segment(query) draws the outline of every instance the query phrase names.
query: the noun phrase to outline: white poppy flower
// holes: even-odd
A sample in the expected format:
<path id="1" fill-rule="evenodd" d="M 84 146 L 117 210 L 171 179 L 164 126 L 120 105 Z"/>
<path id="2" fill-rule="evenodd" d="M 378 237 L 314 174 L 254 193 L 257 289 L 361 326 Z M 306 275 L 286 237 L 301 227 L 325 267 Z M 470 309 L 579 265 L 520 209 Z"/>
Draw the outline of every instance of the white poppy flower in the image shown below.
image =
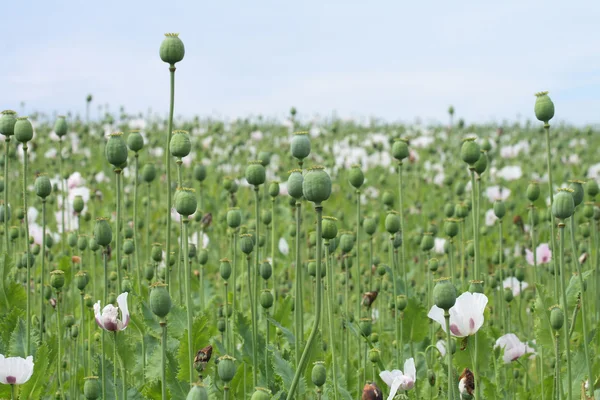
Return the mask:
<path id="1" fill-rule="evenodd" d="M 449 310 L 450 316 L 450 330 L 452 335 L 456 337 L 463 337 L 475 334 L 482 326 L 484 322 L 484 311 L 489 299 L 484 294 L 465 292 L 458 297 L 454 306 Z M 439 323 L 444 331 L 446 331 L 444 312 L 442 309 L 434 305 L 430 310 L 428 314 L 429 318 Z"/>
<path id="2" fill-rule="evenodd" d="M 28 356 L 26 359 L 19 357 L 10 357 L 6 358 L 4 355 L 0 354 L 0 383 L 13 385 L 16 384 L 22 384 L 28 381 L 31 377 L 33 373 L 34 365 L 32 356 Z"/>
<path id="3" fill-rule="evenodd" d="M 280 238 L 278 245 L 279 250 L 282 254 L 287 256 L 289 253 L 289 246 L 286 240 L 282 237 L 283 238 Z"/>
<path id="4" fill-rule="evenodd" d="M 438 340 L 435 345 L 442 357 L 444 357 L 446 353 L 446 341 L 444 340 Z"/>
<path id="5" fill-rule="evenodd" d="M 504 350 L 503 360 L 507 364 L 511 362 L 516 360 L 522 356 L 526 354 L 535 353 L 534 349 L 530 347 L 525 343 L 521 342 L 515 334 L 510 333 L 504 335 L 497 339 L 494 348 L 499 347 Z"/>
<path id="6" fill-rule="evenodd" d="M 108 331 L 121 331 L 126 329 L 130 319 L 130 315 L 128 310 L 127 299 L 128 293 L 124 292 L 117 297 L 117 301 L 118 307 L 114 307 L 112 304 L 108 304 L 100 313 L 100 300 L 93 307 L 97 324 L 102 328 Z M 122 320 L 118 320 L 118 313 L 119 307 L 121 310 Z"/>
<path id="7" fill-rule="evenodd" d="M 513 296 L 518 296 L 521 292 L 521 290 L 524 290 L 528 287 L 528 283 L 523 281 L 524 282 L 519 282 L 517 278 L 513 277 L 507 277 L 503 282 L 503 288 L 510 288 L 513 294 Z"/>
<path id="8" fill-rule="evenodd" d="M 392 400 L 398 390 L 406 391 L 413 388 L 416 380 L 416 368 L 413 358 L 410 358 L 404 362 L 404 374 L 401 370 L 383 371 L 380 373 L 380 377 L 390 388 L 390 393 L 387 400 Z"/>

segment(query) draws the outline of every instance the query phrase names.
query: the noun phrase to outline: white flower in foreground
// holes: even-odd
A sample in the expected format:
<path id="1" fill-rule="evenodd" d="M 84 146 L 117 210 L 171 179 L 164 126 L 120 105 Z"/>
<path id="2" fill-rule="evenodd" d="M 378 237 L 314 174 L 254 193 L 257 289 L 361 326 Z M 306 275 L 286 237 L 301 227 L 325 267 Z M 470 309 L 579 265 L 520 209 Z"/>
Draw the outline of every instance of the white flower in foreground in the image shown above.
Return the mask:
<path id="1" fill-rule="evenodd" d="M 282 254 L 287 256 L 289 253 L 289 246 L 286 240 L 282 237 L 283 238 L 280 238 L 278 245 L 279 250 Z"/>
<path id="2" fill-rule="evenodd" d="M 401 370 L 383 371 L 380 373 L 380 377 L 390 388 L 390 393 L 387 400 L 392 400 L 399 389 L 405 391 L 413 388 L 416 380 L 416 370 L 414 360 L 415 359 L 411 358 L 404 362 L 404 374 Z"/>
<path id="3" fill-rule="evenodd" d="M 22 384 L 28 381 L 31 377 L 33 373 L 34 365 L 32 356 L 28 356 L 26 359 L 19 357 L 10 357 L 6 358 L 4 355 L 0 354 L 0 382 L 4 384 Z"/>
<path id="4" fill-rule="evenodd" d="M 528 283 L 523 281 L 524 282 L 519 282 L 517 278 L 513 277 L 507 277 L 503 282 L 503 289 L 510 288 L 513 294 L 513 296 L 518 296 L 521 292 L 521 291 L 526 289 L 528 287 Z"/>
<path id="5" fill-rule="evenodd" d="M 128 310 L 127 299 L 128 293 L 124 292 L 117 297 L 117 301 L 118 307 L 115 307 L 111 304 L 106 305 L 100 313 L 100 301 L 94 304 L 93 309 L 94 307 L 95 318 L 98 325 L 102 328 L 108 331 L 121 331 L 126 329 L 130 319 L 130 315 Z M 118 313 L 119 307 L 121 310 L 122 320 L 118 320 Z"/>
<path id="6" fill-rule="evenodd" d="M 480 329 L 484 322 L 484 311 L 489 299 L 484 294 L 465 292 L 458 297 L 454 306 L 449 310 L 450 316 L 450 330 L 452 335 L 456 337 L 463 337 L 473 335 Z M 434 305 L 430 310 L 428 314 L 429 318 L 439 323 L 444 331 L 446 332 L 444 313 L 442 309 Z"/>
<path id="7" fill-rule="evenodd" d="M 497 339 L 494 348 L 499 347 L 504 350 L 503 360 L 507 364 L 511 362 L 516 360 L 522 356 L 526 354 L 535 353 L 534 349 L 530 347 L 525 343 L 521 342 L 515 334 L 510 333 L 504 335 Z"/>

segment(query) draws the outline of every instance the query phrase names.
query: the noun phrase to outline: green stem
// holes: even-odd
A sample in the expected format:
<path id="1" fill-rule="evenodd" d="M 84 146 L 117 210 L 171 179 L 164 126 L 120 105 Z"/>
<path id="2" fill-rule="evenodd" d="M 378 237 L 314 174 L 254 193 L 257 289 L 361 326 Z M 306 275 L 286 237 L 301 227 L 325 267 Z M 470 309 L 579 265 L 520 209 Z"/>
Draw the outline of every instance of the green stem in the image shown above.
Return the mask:
<path id="1" fill-rule="evenodd" d="M 258 360 L 258 298 L 259 276 L 258 272 L 260 264 L 259 256 L 260 250 L 260 203 L 259 186 L 254 186 L 255 209 L 256 227 L 256 246 L 254 254 L 255 258 L 254 267 L 254 271 L 252 272 L 254 285 L 253 289 L 254 293 L 254 300 L 253 337 L 254 346 L 253 346 L 255 362 L 255 379 L 254 385 L 257 386 Z"/>
<path id="2" fill-rule="evenodd" d="M 315 210 L 317 214 L 316 245 L 316 251 L 319 256 L 316 259 L 316 286 L 315 317 L 312 330 L 301 357 L 299 366 L 296 371 L 286 399 L 291 400 L 294 398 L 297 386 L 300 378 L 304 373 L 309 354 L 312 349 L 312 345 L 318 333 L 321 316 L 321 286 L 322 282 L 321 275 L 322 236 L 322 205 L 315 203 Z"/>
<path id="3" fill-rule="evenodd" d="M 113 354 L 114 358 L 113 367 L 113 383 L 115 391 L 114 394 L 116 399 L 118 400 L 117 379 L 117 366 L 118 362 L 117 347 L 117 331 L 113 331 L 114 346 L 114 350 Z"/>
<path id="4" fill-rule="evenodd" d="M 121 274 L 121 247 L 120 243 L 121 221 L 121 194 L 120 185 L 121 171 L 118 167 L 116 170 L 115 168 L 116 180 L 116 235 L 115 240 L 116 256 L 117 280 L 117 284 L 118 294 L 122 293 L 121 288 L 121 283 L 122 279 Z"/>
<path id="5" fill-rule="evenodd" d="M 557 400 L 562 400 L 562 393 L 560 381 L 560 342 L 559 338 L 560 334 L 557 330 L 555 337 L 555 365 L 556 363 L 555 370 L 555 391 Z"/>
<path id="6" fill-rule="evenodd" d="M 9 385 L 11 386 L 11 399 L 13 400 L 17 400 L 16 391 L 15 385 L 13 384 Z"/>
<path id="7" fill-rule="evenodd" d="M 232 332 L 235 331 L 236 324 L 237 318 L 237 271 L 237 234 L 234 230 L 233 237 L 232 264 L 233 294 L 232 304 L 233 310 L 233 326 Z M 235 349 L 236 341 L 236 337 L 232 333 L 231 338 L 231 349 Z"/>
<path id="8" fill-rule="evenodd" d="M 567 385 L 568 399 L 572 400 L 572 377 L 571 368 L 570 351 L 569 328 L 568 314 L 566 294 L 564 256 L 564 249 L 565 235 L 564 231 L 565 225 L 562 221 L 558 224 L 560 237 L 559 240 L 560 268 L 562 303 L 563 310 L 565 311 L 564 336 L 567 367 Z"/>
<path id="9" fill-rule="evenodd" d="M 106 398 L 107 393 L 106 390 L 106 386 L 105 355 L 105 331 L 106 330 L 102 329 L 101 336 L 101 342 L 102 356 L 101 360 L 102 380 L 102 388 L 103 398 Z M 103 250 L 104 288 L 104 293 L 103 304 L 107 305 L 108 287 L 108 275 L 107 254 L 107 250 L 105 247 Z"/>
<path id="10" fill-rule="evenodd" d="M 181 240 L 178 247 L 176 267 L 177 272 L 179 281 L 180 288 L 185 282 L 184 278 L 189 279 L 192 275 L 186 275 L 183 269 L 187 270 L 187 266 L 181 267 L 181 255 L 183 244 L 184 238 L 187 243 L 187 235 L 185 238 L 183 235 L 183 217 L 181 217 L 179 223 L 180 236 Z M 182 162 L 181 158 L 177 158 L 176 162 L 177 178 L 177 186 L 178 188 L 182 187 L 182 173 L 181 168 Z M 182 296 L 183 294 L 180 289 L 180 302 L 182 305 L 183 301 Z M 185 285 L 185 290 L 187 293 L 187 282 Z M 188 294 L 185 293 L 186 299 Z M 202 288 L 200 285 L 200 291 Z"/>
<path id="11" fill-rule="evenodd" d="M 146 262 L 150 261 L 151 257 L 151 253 L 150 232 L 150 209 L 151 189 L 151 185 L 149 182 L 147 185 L 147 190 L 146 209 L 145 216 L 146 222 L 145 220 L 146 234 Z"/>
<path id="12" fill-rule="evenodd" d="M 444 314 L 445 318 L 446 332 L 447 333 L 446 338 L 447 339 L 446 346 L 447 367 L 448 381 L 448 400 L 453 400 L 454 396 L 453 390 L 454 388 L 454 382 L 452 361 L 451 342 L 451 338 L 450 325 L 449 321 L 450 317 L 448 310 L 446 310 Z"/>
<path id="13" fill-rule="evenodd" d="M 60 393 L 61 399 L 64 399 L 62 388 L 61 369 L 62 363 L 61 340 L 62 342 L 61 331 L 61 327 L 60 304 L 61 301 L 60 296 L 61 292 L 57 290 L 56 294 L 57 294 L 56 304 L 57 318 L 57 346 L 58 350 L 57 357 L 57 372 L 58 390 Z"/>
<path id="14" fill-rule="evenodd" d="M 81 330 L 82 352 L 83 365 L 84 369 L 84 373 L 87 373 L 88 369 L 86 363 L 87 365 L 87 361 L 85 355 L 83 354 L 85 351 L 85 315 L 84 296 L 84 292 L 82 291 L 81 290 L 80 297 L 81 317 L 80 322 Z M 87 345 L 90 346 L 91 344 Z"/>
<path id="15" fill-rule="evenodd" d="M 166 283 L 171 293 L 170 276 L 171 229 L 172 190 L 171 187 L 171 155 L 169 149 L 170 140 L 172 135 L 173 125 L 174 103 L 174 94 L 175 86 L 174 82 L 175 78 L 175 72 L 176 68 L 174 64 L 171 64 L 169 68 L 170 74 L 170 103 L 168 125 L 168 133 L 166 139 L 165 154 L 165 158 L 167 181 L 167 209 L 166 215 L 167 219 L 166 234 L 166 258 L 165 262 L 166 268 Z"/>
<path id="16" fill-rule="evenodd" d="M 66 231 L 65 220 L 65 206 L 66 208 L 65 199 L 65 189 L 63 173 L 63 167 L 64 161 L 62 151 L 62 135 L 59 139 L 59 170 L 61 186 L 61 195 L 62 199 L 61 214 L 61 225 L 62 229 L 61 234 L 61 251 L 64 255 L 65 251 L 65 235 Z"/>
<path id="17" fill-rule="evenodd" d="M 393 296 L 392 302 L 394 305 L 394 313 L 398 313 L 398 302 L 397 298 L 398 294 L 397 287 L 397 272 L 395 268 L 395 264 L 393 258 L 393 248 L 394 236 L 390 234 L 390 240 L 388 254 L 389 252 L 389 261 L 391 272 L 392 270 Z M 394 355 L 395 365 L 400 365 L 399 363 L 401 358 L 399 345 L 400 341 L 399 330 L 397 319 L 393 317 L 394 325 L 394 331 L 396 340 L 394 346 Z"/>
<path id="18" fill-rule="evenodd" d="M 188 347 L 190 388 L 194 381 L 194 371 L 193 364 L 194 360 L 193 351 L 193 329 L 192 331 L 193 316 L 192 312 L 193 304 L 191 296 L 191 269 L 189 261 L 188 246 L 188 226 L 189 220 L 187 216 L 181 216 L 183 223 L 183 234 L 182 238 L 184 257 L 184 264 L 186 268 L 184 280 L 186 288 L 187 325 L 188 331 Z"/>
<path id="19" fill-rule="evenodd" d="M 137 152 L 135 154 L 135 167 L 134 190 L 133 215 L 133 239 L 135 251 L 135 268 L 137 272 L 137 281 L 138 295 L 142 296 L 141 295 L 141 270 L 139 262 L 139 248 L 137 229 L 137 217 L 138 195 L 138 185 L 139 163 L 139 156 Z"/>
<path id="20" fill-rule="evenodd" d="M 403 164 L 400 160 L 398 165 L 399 185 L 399 208 L 400 224 L 401 246 L 401 263 L 404 283 L 404 287 L 405 293 L 408 298 L 409 294 L 409 286 L 407 278 L 406 257 L 405 244 L 403 232 L 404 232 L 405 228 L 403 209 L 403 170 L 402 168 Z"/>
<path id="21" fill-rule="evenodd" d="M 44 332 L 45 300 L 44 296 L 45 282 L 45 263 L 46 241 L 46 200 L 45 197 L 42 201 L 42 238 L 41 261 L 41 267 L 40 306 L 40 324 L 39 326 L 40 342 L 43 343 Z M 6 184 L 5 189 L 6 191 Z"/>
<path id="22" fill-rule="evenodd" d="M 226 352 L 227 350 L 229 341 L 228 339 L 230 335 L 229 328 L 228 304 L 228 283 L 226 280 L 224 283 L 224 300 L 225 322 L 225 340 L 223 341 Z"/>
<path id="23" fill-rule="evenodd" d="M 167 341 L 167 325 L 166 318 L 160 322 L 162 333 L 161 347 L 162 345 L 161 368 L 161 386 L 162 400 L 167 400 L 166 375 L 166 367 L 167 359 L 166 361 Z"/>
<path id="24" fill-rule="evenodd" d="M 265 357 L 265 375 L 266 387 L 269 388 L 269 354 L 270 327 L 269 320 L 269 314 L 268 309 L 265 309 L 265 314 L 266 336 Z"/>
<path id="25" fill-rule="evenodd" d="M 550 136 L 549 132 L 550 128 L 550 125 L 546 123 L 544 127 L 546 134 L 546 142 L 548 185 L 550 197 L 550 208 L 553 203 L 553 185 L 551 163 Z M 552 252 L 556 252 L 555 231 L 555 222 L 554 215 L 551 211 L 550 215 L 551 217 L 551 238 L 550 243 Z M 555 296 L 558 297 L 560 292 L 559 291 L 559 274 L 557 265 L 555 261 L 554 262 L 555 292 Z"/>
<path id="26" fill-rule="evenodd" d="M 257 378 L 258 368 L 257 343 L 255 342 L 255 338 L 254 334 L 255 330 L 255 322 L 256 320 L 254 304 L 255 299 L 252 292 L 252 274 L 251 261 L 251 257 L 248 253 L 247 257 L 247 271 L 248 293 L 251 311 L 252 325 L 253 332 L 252 333 L 252 344 L 253 356 L 252 360 L 253 366 L 253 386 L 256 387 L 258 382 Z"/>
<path id="27" fill-rule="evenodd" d="M 334 282 L 333 277 L 334 271 L 329 259 L 330 258 L 329 251 L 329 240 L 325 241 L 326 261 L 327 295 L 327 305 L 329 317 L 329 346 L 331 350 L 331 358 L 333 374 L 333 386 L 334 400 L 338 400 L 337 372 L 336 365 L 336 358 L 334 334 L 335 334 L 334 305 Z"/>
<path id="28" fill-rule="evenodd" d="M 295 266 L 296 270 L 295 291 L 295 306 L 294 310 L 295 314 L 295 326 L 296 330 L 295 341 L 296 368 L 298 368 L 302 351 L 300 349 L 303 337 L 301 326 L 301 318 L 303 317 L 301 309 L 302 273 L 300 247 L 301 236 L 300 238 L 301 224 L 301 203 L 298 199 L 296 202 L 296 217 L 295 254 Z"/>
<path id="29" fill-rule="evenodd" d="M 31 354 L 30 349 L 31 345 L 31 289 L 32 284 L 31 279 L 31 269 L 29 253 L 29 233 L 27 199 L 27 184 L 28 148 L 27 143 L 23 143 L 22 149 L 23 147 L 24 158 L 22 184 L 23 182 L 23 200 L 24 212 L 25 234 L 25 252 L 27 276 L 26 289 L 27 298 L 26 313 L 27 317 L 26 328 L 26 354 Z"/>
<path id="30" fill-rule="evenodd" d="M 355 287 L 356 317 L 359 321 L 361 317 L 360 313 L 361 301 L 361 282 L 360 259 L 360 251 L 361 247 L 360 236 L 360 203 L 361 197 L 359 188 L 356 191 L 356 255 L 356 270 Z M 358 357 L 358 364 L 357 378 L 358 382 L 357 395 L 360 395 L 360 388 L 363 380 L 361 377 L 361 367 L 364 373 L 365 368 L 362 364 L 366 364 L 366 358 L 362 359 L 359 350 Z M 357 338 L 358 349 L 360 349 L 362 343 L 360 335 Z M 322 258 L 321 254 L 317 253 L 316 258 Z"/>
<path id="31" fill-rule="evenodd" d="M 477 192 L 477 186 L 475 176 L 475 172 L 474 168 L 471 168 L 472 198 L 473 209 L 472 213 L 472 217 L 474 245 L 474 272 L 473 279 L 477 280 L 479 276 L 479 244 L 477 228 L 478 221 L 477 198 L 476 194 Z"/>

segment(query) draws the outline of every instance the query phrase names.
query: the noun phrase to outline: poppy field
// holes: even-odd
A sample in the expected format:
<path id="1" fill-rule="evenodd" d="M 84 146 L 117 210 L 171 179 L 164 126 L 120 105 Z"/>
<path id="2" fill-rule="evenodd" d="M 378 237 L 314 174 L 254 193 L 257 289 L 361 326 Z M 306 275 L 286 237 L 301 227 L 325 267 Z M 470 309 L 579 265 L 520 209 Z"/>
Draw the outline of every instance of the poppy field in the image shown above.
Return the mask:
<path id="1" fill-rule="evenodd" d="M 157 45 L 156 63 L 164 64 L 164 75 L 155 77 L 171 84 L 160 113 L 134 114 L 100 107 L 96 114 L 93 94 L 85 98 L 86 114 L 51 115 L 4 110 L 0 116 L 1 160 L 0 203 L 0 399 L 225 399 L 279 400 L 506 399 L 600 399 L 600 223 L 598 138 L 594 129 L 553 122 L 560 119 L 560 99 L 545 91 L 532 94 L 526 122 L 470 125 L 450 106 L 447 123 L 435 125 L 329 118 L 304 118 L 293 106 L 284 120 L 259 117 L 220 120 L 177 117 L 177 69 L 186 67 L 184 41 L 170 32 Z"/>

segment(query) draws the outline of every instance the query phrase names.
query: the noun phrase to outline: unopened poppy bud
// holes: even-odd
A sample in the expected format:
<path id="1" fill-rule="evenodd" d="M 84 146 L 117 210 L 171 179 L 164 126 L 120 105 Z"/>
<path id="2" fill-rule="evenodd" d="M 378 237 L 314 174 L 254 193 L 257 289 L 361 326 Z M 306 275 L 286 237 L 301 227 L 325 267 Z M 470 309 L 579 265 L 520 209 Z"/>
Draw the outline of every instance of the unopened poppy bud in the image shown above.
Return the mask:
<path id="1" fill-rule="evenodd" d="M 105 247 L 109 245 L 112 241 L 112 229 L 107 219 L 105 218 L 97 218 L 94 228 L 94 235 L 95 239 L 100 246 Z"/>
<path id="2" fill-rule="evenodd" d="M 513 298 L 514 300 L 514 295 L 511 289 L 509 288 L 505 288 L 504 291 L 504 300 L 508 303 L 512 302 Z"/>
<path id="3" fill-rule="evenodd" d="M 151 282 L 154 277 L 154 266 L 150 264 L 146 266 L 144 270 L 144 277 L 147 281 Z"/>
<path id="4" fill-rule="evenodd" d="M 571 183 L 569 188 L 573 190 L 572 194 L 574 202 L 574 206 L 576 207 L 582 203 L 584 198 L 584 188 L 583 186 L 584 182 L 579 180 L 571 180 L 570 183 Z"/>
<path id="5" fill-rule="evenodd" d="M 219 377 L 223 382 L 227 383 L 231 381 L 235 375 L 236 371 L 235 359 L 228 355 L 224 355 L 218 359 L 217 369 Z"/>
<path id="6" fill-rule="evenodd" d="M 340 247 L 343 253 L 347 253 L 351 252 L 354 245 L 355 238 L 354 237 L 353 233 L 349 232 L 346 232 L 341 235 L 340 240 Z"/>
<path id="7" fill-rule="evenodd" d="M 444 231 L 446 235 L 452 238 L 456 236 L 457 236 L 459 228 L 458 223 L 456 220 L 452 219 L 446 219 L 444 223 Z"/>
<path id="8" fill-rule="evenodd" d="M 496 200 L 493 206 L 493 210 L 495 215 L 498 219 L 502 219 L 505 216 L 506 212 L 506 208 L 505 203 L 501 200 Z"/>
<path id="9" fill-rule="evenodd" d="M 594 179 L 590 179 L 592 180 L 587 181 L 585 185 L 585 189 L 587 194 L 591 197 L 593 198 L 600 192 L 600 188 L 596 180 Z"/>
<path id="10" fill-rule="evenodd" d="M 265 261 L 260 265 L 259 270 L 261 277 L 265 280 L 271 279 L 270 278 L 272 274 L 272 268 L 271 264 L 267 261 Z"/>
<path id="11" fill-rule="evenodd" d="M 50 279 L 51 286 L 57 290 L 59 290 L 64 286 L 65 280 L 64 272 L 61 270 L 55 270 L 50 273 L 51 274 Z"/>
<path id="12" fill-rule="evenodd" d="M 349 181 L 352 186 L 357 189 L 358 189 L 363 185 L 365 177 L 360 167 L 360 165 L 356 164 L 357 165 L 353 165 L 350 171 L 349 176 Z"/>
<path id="13" fill-rule="evenodd" d="M 308 132 L 296 132 L 292 138 L 291 143 L 291 152 L 292 156 L 300 161 L 304 160 L 310 154 L 311 150 L 311 146 L 310 139 L 308 136 Z"/>
<path id="14" fill-rule="evenodd" d="M 92 298 L 91 295 L 87 294 L 84 297 L 84 303 L 87 308 L 92 308 L 94 303 Z"/>
<path id="15" fill-rule="evenodd" d="M 485 171 L 487 168 L 488 162 L 488 158 L 486 152 L 482 150 L 479 159 L 475 162 L 474 166 L 475 170 L 476 173 L 481 176 Z"/>
<path id="16" fill-rule="evenodd" d="M 439 264 L 438 259 L 436 258 L 430 258 L 428 262 L 428 269 L 433 272 L 435 272 L 438 270 Z"/>
<path id="17" fill-rule="evenodd" d="M 460 149 L 460 157 L 463 161 L 472 166 L 478 161 L 481 156 L 481 150 L 474 137 L 471 137 L 464 140 L 461 148 Z"/>
<path id="18" fill-rule="evenodd" d="M 142 179 L 147 183 L 151 183 L 156 177 L 156 168 L 154 164 L 148 163 L 150 164 L 145 164 L 143 168 L 142 169 Z"/>
<path id="19" fill-rule="evenodd" d="M 116 168 L 120 168 L 127 160 L 128 155 L 128 151 L 122 132 L 117 132 L 110 134 L 107 142 L 105 148 L 105 156 L 108 162 Z"/>
<path id="20" fill-rule="evenodd" d="M 551 327 L 555 330 L 559 330 L 563 327 L 565 318 L 563 310 L 557 305 L 551 307 L 550 312 L 550 321 Z"/>
<path id="21" fill-rule="evenodd" d="M 272 307 L 274 299 L 272 292 L 268 289 L 264 289 L 261 293 L 259 297 L 259 301 L 261 306 L 265 309 L 268 309 Z"/>
<path id="22" fill-rule="evenodd" d="M 287 187 L 288 193 L 292 198 L 297 199 L 301 198 L 303 195 L 302 187 L 304 178 L 301 170 L 297 169 L 290 171 L 287 183 Z"/>
<path id="23" fill-rule="evenodd" d="M 280 187 L 279 182 L 278 182 L 275 181 L 270 183 L 268 189 L 269 195 L 273 198 L 277 197 L 279 195 L 280 191 Z"/>
<path id="24" fill-rule="evenodd" d="M 76 287 L 81 291 L 83 291 L 88 283 L 89 279 L 87 272 L 82 270 L 83 271 L 78 271 L 75 275 L 75 279 Z"/>
<path id="25" fill-rule="evenodd" d="M 87 400 L 96 400 L 100 397 L 101 391 L 100 383 L 97 376 L 85 377 L 84 390 L 84 395 Z"/>
<path id="26" fill-rule="evenodd" d="M 196 212 L 197 208 L 197 199 L 195 195 L 194 190 L 189 188 L 178 188 L 174 197 L 175 208 L 178 213 L 182 216 L 188 217 Z"/>
<path id="27" fill-rule="evenodd" d="M 399 139 L 395 140 L 392 146 L 392 154 L 395 159 L 399 161 L 403 161 L 405 158 L 409 157 L 409 152 L 408 145 L 407 141 L 406 141 L 402 139 Z"/>
<path id="28" fill-rule="evenodd" d="M 435 245 L 435 241 L 433 236 L 431 232 L 425 232 L 421 240 L 420 247 L 421 250 L 425 252 L 431 251 Z"/>
<path id="29" fill-rule="evenodd" d="M 398 295 L 396 299 L 397 307 L 400 312 L 404 311 L 408 305 L 408 301 L 406 296 L 404 295 Z"/>
<path id="30" fill-rule="evenodd" d="M 319 205 L 330 197 L 332 189 L 332 183 L 329 174 L 321 167 L 317 166 L 310 169 L 304 177 L 303 183 L 302 185 L 304 198 L 309 201 L 315 203 L 315 205 Z"/>
<path id="31" fill-rule="evenodd" d="M 359 327 L 361 335 L 365 337 L 369 337 L 371 335 L 372 331 L 372 319 L 370 318 L 361 318 L 359 322 Z"/>
<path id="32" fill-rule="evenodd" d="M 553 118 L 555 111 L 554 105 L 552 101 L 548 95 L 547 91 L 535 93 L 536 99 L 534 109 L 535 114 L 537 119 L 542 122 L 546 124 Z"/>
<path id="33" fill-rule="evenodd" d="M 88 238 L 84 235 L 80 235 L 77 239 L 77 246 L 78 250 L 83 251 L 87 248 L 88 244 Z"/>
<path id="34" fill-rule="evenodd" d="M 540 191 L 539 184 L 536 182 L 530 182 L 526 190 L 526 195 L 527 197 L 530 202 L 534 202 L 538 199 L 540 195 Z"/>
<path id="35" fill-rule="evenodd" d="M 220 260 L 220 262 L 219 271 L 222 279 L 227 280 L 230 278 L 232 271 L 231 263 L 229 259 L 225 258 Z"/>
<path id="36" fill-rule="evenodd" d="M 258 186 L 264 184 L 266 179 L 266 172 L 265 168 L 260 161 L 251 161 L 246 168 L 245 173 L 245 177 L 249 185 Z"/>
<path id="37" fill-rule="evenodd" d="M 364 219 L 363 223 L 363 227 L 366 233 L 371 236 L 376 232 L 377 226 L 377 220 L 374 218 L 369 218 L 369 217 Z"/>
<path id="38" fill-rule="evenodd" d="M 323 362 L 319 361 L 318 361 L 314 363 L 311 373 L 311 380 L 314 385 L 320 388 L 321 387 L 325 384 L 327 373 L 326 369 Z"/>
<path id="39" fill-rule="evenodd" d="M 172 156 L 177 158 L 181 158 L 185 157 L 190 154 L 191 148 L 191 143 L 188 132 L 183 130 L 176 130 L 171 137 L 169 145 L 169 149 Z"/>
<path id="40" fill-rule="evenodd" d="M 19 117 L 16 122 L 14 126 L 14 133 L 15 137 L 18 141 L 22 143 L 26 143 L 30 141 L 33 137 L 33 127 L 31 123 L 27 117 Z"/>
<path id="41" fill-rule="evenodd" d="M 378 363 L 380 360 L 380 350 L 376 348 L 371 348 L 368 355 L 369 357 L 369 361 L 373 363 Z"/>
<path id="42" fill-rule="evenodd" d="M 157 316 L 162 319 L 166 317 L 170 311 L 172 306 L 171 298 L 166 285 L 162 283 L 156 283 L 151 287 L 150 296 L 150 307 L 152 312 Z"/>
<path id="43" fill-rule="evenodd" d="M 1 112 L 0 121 L 0 133 L 7 137 L 14 135 L 14 127 L 16 123 L 17 119 L 16 112 L 11 110 L 5 110 Z"/>
<path id="44" fill-rule="evenodd" d="M 326 240 L 330 240 L 335 238 L 338 233 L 337 222 L 336 224 L 337 219 L 333 217 L 325 216 L 322 221 L 322 238 Z"/>
<path id="45" fill-rule="evenodd" d="M 387 232 L 391 234 L 395 234 L 397 232 L 401 229 L 401 222 L 399 214 L 395 211 L 390 211 L 387 215 L 385 221 L 385 228 Z"/>
<path id="46" fill-rule="evenodd" d="M 199 264 L 201 265 L 205 265 L 208 261 L 208 251 L 205 249 L 201 249 L 198 253 L 197 255 Z"/>
<path id="47" fill-rule="evenodd" d="M 568 189 L 559 189 L 559 192 L 554 197 L 554 201 L 552 204 L 552 212 L 555 218 L 562 220 L 566 219 L 572 216 L 574 212 L 575 206 L 574 200 L 572 194 L 572 190 Z"/>
<path id="48" fill-rule="evenodd" d="M 129 239 L 128 239 L 124 241 L 123 246 L 123 251 L 125 255 L 130 255 L 134 253 L 135 249 L 133 240 Z"/>
<path id="49" fill-rule="evenodd" d="M 248 255 L 253 252 L 254 246 L 254 242 L 253 238 L 251 234 L 243 234 L 241 235 L 240 236 L 240 247 L 241 251 L 247 255 Z"/>
<path id="50" fill-rule="evenodd" d="M 159 53 L 160 57 L 162 61 L 171 65 L 172 66 L 183 59 L 185 54 L 185 48 L 183 43 L 179 37 L 179 33 L 166 33 L 164 38 L 160 46 Z"/>
<path id="51" fill-rule="evenodd" d="M 144 142 L 143 138 L 139 130 L 132 130 L 129 134 L 127 138 L 127 145 L 130 150 L 137 153 L 138 152 L 143 149 Z"/>
<path id="52" fill-rule="evenodd" d="M 47 175 L 39 175 L 34 182 L 34 186 L 36 194 L 40 198 L 44 199 L 49 196 L 52 192 L 52 185 Z"/>
<path id="53" fill-rule="evenodd" d="M 433 290 L 433 299 L 436 306 L 446 311 L 453 307 L 456 302 L 457 295 L 455 286 L 451 282 L 448 278 L 443 278 L 438 280 Z"/>
<path id="54" fill-rule="evenodd" d="M 82 210 L 83 212 L 84 205 L 85 207 L 83 197 L 80 195 L 76 195 L 73 201 L 73 211 L 76 213 L 81 213 Z"/>

